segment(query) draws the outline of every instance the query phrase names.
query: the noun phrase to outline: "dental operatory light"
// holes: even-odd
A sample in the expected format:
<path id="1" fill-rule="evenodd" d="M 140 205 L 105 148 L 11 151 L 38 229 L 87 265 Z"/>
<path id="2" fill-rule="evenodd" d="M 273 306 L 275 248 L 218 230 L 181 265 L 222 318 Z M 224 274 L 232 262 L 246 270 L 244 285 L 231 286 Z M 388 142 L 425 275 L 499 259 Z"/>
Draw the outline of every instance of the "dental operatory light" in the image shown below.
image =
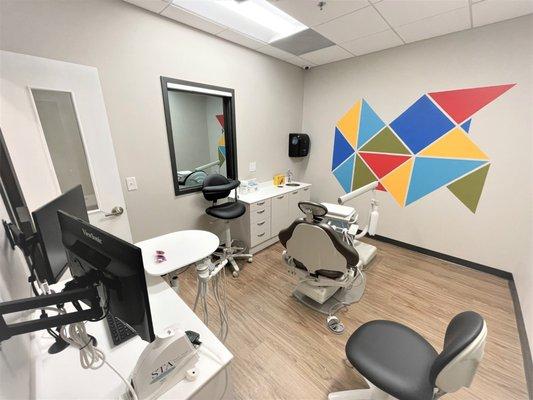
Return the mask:
<path id="1" fill-rule="evenodd" d="M 195 0 L 173 0 L 173 5 L 224 26 L 263 42 L 269 43 L 292 35 L 309 28 L 308 27 L 265 0 L 205 0 L 201 1 Z"/>

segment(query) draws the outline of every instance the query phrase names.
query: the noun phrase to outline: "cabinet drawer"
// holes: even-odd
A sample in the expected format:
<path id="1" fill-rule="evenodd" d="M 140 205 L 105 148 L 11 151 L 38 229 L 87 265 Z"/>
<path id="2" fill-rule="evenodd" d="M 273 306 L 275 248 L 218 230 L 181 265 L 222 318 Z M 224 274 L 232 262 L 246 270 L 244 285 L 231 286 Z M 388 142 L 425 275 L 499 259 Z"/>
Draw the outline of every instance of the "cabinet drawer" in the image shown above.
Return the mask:
<path id="1" fill-rule="evenodd" d="M 271 238 L 270 219 L 265 217 L 265 219 L 260 220 L 251 223 L 251 247 L 255 246 Z"/>
<path id="2" fill-rule="evenodd" d="M 250 211 L 250 221 L 252 225 L 256 222 L 263 220 L 270 220 L 271 211 L 270 198 L 268 202 L 268 203 L 264 205 L 261 207 L 256 207 L 254 210 L 251 206 Z"/>
<path id="3" fill-rule="evenodd" d="M 271 198 L 263 200 L 250 204 L 250 210 L 251 212 L 262 209 L 267 208 L 269 208 L 271 203 Z"/>

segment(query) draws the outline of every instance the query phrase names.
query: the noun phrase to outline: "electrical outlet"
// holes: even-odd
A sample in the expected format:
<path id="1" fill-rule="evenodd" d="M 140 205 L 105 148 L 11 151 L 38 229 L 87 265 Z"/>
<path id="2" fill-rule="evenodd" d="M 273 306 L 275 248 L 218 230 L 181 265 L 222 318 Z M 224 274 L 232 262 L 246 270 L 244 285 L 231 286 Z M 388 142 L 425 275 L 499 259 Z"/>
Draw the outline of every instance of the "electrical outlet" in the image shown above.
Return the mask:
<path id="1" fill-rule="evenodd" d="M 128 191 L 134 191 L 138 189 L 137 183 L 135 177 L 127 177 L 126 180 L 127 187 Z"/>
<path id="2" fill-rule="evenodd" d="M 256 170 L 256 162 L 254 161 L 249 163 L 249 172 L 255 172 Z"/>

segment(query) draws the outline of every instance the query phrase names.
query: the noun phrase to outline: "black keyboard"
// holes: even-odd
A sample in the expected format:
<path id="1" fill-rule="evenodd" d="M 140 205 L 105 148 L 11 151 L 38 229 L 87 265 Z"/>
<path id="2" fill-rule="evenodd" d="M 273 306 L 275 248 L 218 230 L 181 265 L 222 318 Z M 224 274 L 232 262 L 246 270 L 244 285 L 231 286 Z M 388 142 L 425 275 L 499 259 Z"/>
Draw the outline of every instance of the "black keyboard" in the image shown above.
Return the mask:
<path id="1" fill-rule="evenodd" d="M 114 317 L 110 313 L 106 317 L 107 322 L 113 343 L 116 346 L 126 341 L 135 336 L 136 336 L 136 332 L 129 327 L 125 324 L 119 319 Z"/>

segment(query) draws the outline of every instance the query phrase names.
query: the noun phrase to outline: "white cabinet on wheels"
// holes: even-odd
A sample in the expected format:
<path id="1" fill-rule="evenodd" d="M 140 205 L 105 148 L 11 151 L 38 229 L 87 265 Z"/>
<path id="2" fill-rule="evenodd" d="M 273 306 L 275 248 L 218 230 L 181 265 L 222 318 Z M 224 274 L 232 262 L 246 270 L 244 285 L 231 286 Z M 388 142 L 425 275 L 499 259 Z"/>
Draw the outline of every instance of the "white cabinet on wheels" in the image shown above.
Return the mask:
<path id="1" fill-rule="evenodd" d="M 295 219 L 303 216 L 298 207 L 299 201 L 310 201 L 310 184 L 301 183 L 297 186 L 284 186 L 280 188 L 268 182 L 259 185 L 258 191 L 246 194 L 240 194 L 238 199 L 246 205 L 246 212 L 242 217 L 232 221 L 231 228 L 233 237 L 244 242 L 252 254 L 277 242 L 279 232 L 290 225 Z"/>

